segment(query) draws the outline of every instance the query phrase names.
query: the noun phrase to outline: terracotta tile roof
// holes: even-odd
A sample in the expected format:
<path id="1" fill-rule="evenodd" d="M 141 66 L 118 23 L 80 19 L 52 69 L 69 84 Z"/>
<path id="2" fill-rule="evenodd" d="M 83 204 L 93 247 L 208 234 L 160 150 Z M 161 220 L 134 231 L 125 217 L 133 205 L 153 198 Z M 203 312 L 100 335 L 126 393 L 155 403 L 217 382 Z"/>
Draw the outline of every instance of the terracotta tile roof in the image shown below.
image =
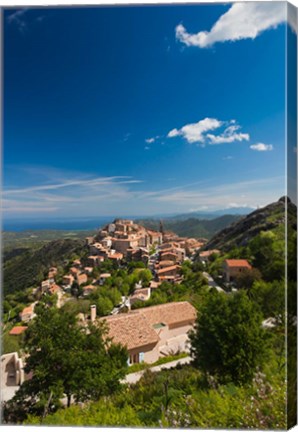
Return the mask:
<path id="1" fill-rule="evenodd" d="M 70 270 L 71 273 L 76 274 L 80 272 L 80 270 L 79 270 L 75 267 L 71 267 Z"/>
<path id="2" fill-rule="evenodd" d="M 160 283 L 155 281 L 150 281 L 150 288 L 154 289 L 159 287 Z"/>
<path id="3" fill-rule="evenodd" d="M 175 262 L 170 260 L 162 260 L 161 262 L 160 260 L 159 267 L 169 267 L 175 265 Z"/>
<path id="4" fill-rule="evenodd" d="M 112 254 L 109 254 L 108 257 L 110 259 L 121 259 L 123 258 L 123 254 L 121 253 L 116 252 Z"/>
<path id="5" fill-rule="evenodd" d="M 252 268 L 250 264 L 249 264 L 247 260 L 243 259 L 226 259 L 225 262 L 228 266 L 229 267 L 244 267 L 250 269 Z"/>
<path id="6" fill-rule="evenodd" d="M 196 316 L 196 310 L 191 304 L 185 301 L 186 302 L 176 302 L 143 308 L 124 314 L 122 314 L 100 318 L 99 321 L 106 321 L 108 328 L 108 335 L 116 343 L 120 343 L 125 346 L 129 350 L 156 343 L 159 341 L 158 335 L 153 328 L 153 325 L 163 323 L 170 326 L 171 325 L 188 322 L 194 323 Z"/>
<path id="7" fill-rule="evenodd" d="M 170 252 L 163 253 L 161 254 L 160 261 L 168 260 L 170 258 L 171 260 L 176 259 L 178 258 L 177 253 L 172 252 L 168 251 Z"/>
<path id="8" fill-rule="evenodd" d="M 27 328 L 26 326 L 16 326 L 14 327 L 10 330 L 9 335 L 19 335 L 23 333 Z"/>
<path id="9" fill-rule="evenodd" d="M 176 276 L 169 275 L 167 276 L 159 276 L 159 280 L 161 281 L 166 280 L 175 280 L 176 278 Z"/>
<path id="10" fill-rule="evenodd" d="M 133 299 L 143 299 L 145 300 L 150 298 L 150 294 L 151 292 L 150 288 L 140 288 L 142 289 L 137 289 L 134 293 L 130 298 Z"/>
<path id="11" fill-rule="evenodd" d="M 34 308 L 31 304 L 30 306 L 24 308 L 20 314 L 20 315 L 31 314 L 33 313 Z"/>
<path id="12" fill-rule="evenodd" d="M 168 254 L 170 253 L 175 254 L 173 247 L 168 248 L 164 249 L 161 251 L 161 255 Z"/>
<path id="13" fill-rule="evenodd" d="M 80 284 L 87 282 L 87 278 L 88 279 L 86 274 L 82 273 L 82 274 L 77 275 L 76 280 L 77 278 L 77 283 Z"/>
<path id="14" fill-rule="evenodd" d="M 93 267 L 86 267 L 83 269 L 87 272 L 91 272 L 90 273 L 93 271 Z"/>
<path id="15" fill-rule="evenodd" d="M 175 270 L 178 270 L 180 267 L 176 265 L 174 265 L 172 266 L 163 268 L 157 271 L 157 274 L 160 274 Z"/>
<path id="16" fill-rule="evenodd" d="M 151 344 L 155 344 L 159 341 L 159 337 L 152 327 L 149 324 L 146 318 L 142 314 L 131 312 L 133 313 L 122 314 L 114 316 L 105 317 L 104 319 L 99 319 L 106 321 L 109 330 L 108 335 L 116 343 L 120 343 L 125 346 L 129 350 Z"/>
<path id="17" fill-rule="evenodd" d="M 59 291 L 61 291 L 60 285 L 59 287 L 57 284 L 53 284 L 49 289 L 49 291 L 51 294 L 55 294 Z"/>
<path id="18" fill-rule="evenodd" d="M 216 254 L 220 253 L 220 251 L 216 249 L 212 250 L 211 250 L 200 252 L 200 257 L 209 257 L 211 255 L 216 253 Z"/>
<path id="19" fill-rule="evenodd" d="M 89 285 L 88 285 L 84 287 L 83 286 L 83 291 L 90 291 L 96 289 L 97 287 L 91 284 Z"/>
<path id="20" fill-rule="evenodd" d="M 147 228 L 147 233 L 148 233 L 155 236 L 162 236 L 162 233 L 158 232 L 160 231 L 156 231 L 148 229 Z"/>
<path id="21" fill-rule="evenodd" d="M 152 325 L 159 323 L 163 323 L 167 325 L 177 324 L 188 320 L 192 321 L 196 319 L 196 311 L 194 307 L 187 301 L 181 302 L 175 302 L 154 306 L 143 308 L 139 310 L 146 318 L 150 323 Z"/>
<path id="22" fill-rule="evenodd" d="M 135 295 L 136 293 L 149 294 L 150 292 L 150 288 L 148 287 L 144 288 L 140 288 L 135 291 Z"/>

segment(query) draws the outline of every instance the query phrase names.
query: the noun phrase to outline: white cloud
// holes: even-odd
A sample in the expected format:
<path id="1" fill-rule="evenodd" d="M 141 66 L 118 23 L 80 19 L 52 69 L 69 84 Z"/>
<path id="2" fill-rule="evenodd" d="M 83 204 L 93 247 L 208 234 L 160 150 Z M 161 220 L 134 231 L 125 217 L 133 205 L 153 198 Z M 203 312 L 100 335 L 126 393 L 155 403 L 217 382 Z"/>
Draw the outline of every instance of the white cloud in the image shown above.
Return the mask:
<path id="1" fill-rule="evenodd" d="M 145 146 L 144 149 L 146 150 L 150 150 L 150 147 L 149 146 Z"/>
<path id="2" fill-rule="evenodd" d="M 198 142 L 204 143 L 206 139 L 205 132 L 216 129 L 222 126 L 223 122 L 213 118 L 206 118 L 196 123 L 190 124 L 184 126 L 179 130 L 175 128 L 169 132 L 167 136 L 170 138 L 178 136 L 184 137 L 189 143 L 193 143 Z"/>
<path id="3" fill-rule="evenodd" d="M 249 141 L 250 137 L 248 133 L 243 133 L 237 132 L 237 131 L 242 128 L 238 125 L 231 125 L 226 128 L 222 134 L 216 136 L 212 134 L 206 134 L 210 141 L 210 144 L 214 144 L 231 143 L 236 141 L 240 141 L 240 142 L 244 140 Z"/>
<path id="4" fill-rule="evenodd" d="M 176 28 L 176 37 L 179 41 L 187 46 L 194 46 L 202 48 L 207 48 L 218 42 L 233 41 L 244 39 L 254 39 L 262 32 L 271 28 L 275 28 L 281 23 L 286 21 L 286 3 L 282 2 L 249 2 L 235 3 L 230 7 L 228 11 L 221 16 L 212 27 L 210 31 L 201 31 L 195 34 L 188 33 L 184 26 L 180 23 Z"/>
<path id="5" fill-rule="evenodd" d="M 153 143 L 161 137 L 158 135 L 157 136 L 145 139 L 145 141 L 147 144 L 151 144 Z"/>
<path id="6" fill-rule="evenodd" d="M 180 133 L 176 128 L 172 130 L 168 133 L 167 137 L 171 138 L 174 137 L 181 135 L 180 134 Z"/>
<path id="7" fill-rule="evenodd" d="M 244 140 L 248 141 L 250 137 L 248 133 L 244 133 L 240 132 L 241 126 L 237 125 L 234 120 L 227 122 L 223 121 L 213 118 L 206 118 L 196 123 L 184 125 L 180 130 L 176 128 L 171 130 L 166 137 L 171 138 L 181 136 L 186 139 L 190 143 L 200 143 L 201 145 L 210 144 L 215 144 L 232 143 L 236 141 L 240 141 L 240 142 Z M 216 134 L 206 133 L 223 127 L 226 126 L 224 130 L 220 133 L 215 135 Z"/>
<path id="8" fill-rule="evenodd" d="M 273 149 L 273 145 L 269 144 L 259 143 L 255 144 L 254 144 L 250 146 L 251 149 L 257 151 L 272 151 Z"/>

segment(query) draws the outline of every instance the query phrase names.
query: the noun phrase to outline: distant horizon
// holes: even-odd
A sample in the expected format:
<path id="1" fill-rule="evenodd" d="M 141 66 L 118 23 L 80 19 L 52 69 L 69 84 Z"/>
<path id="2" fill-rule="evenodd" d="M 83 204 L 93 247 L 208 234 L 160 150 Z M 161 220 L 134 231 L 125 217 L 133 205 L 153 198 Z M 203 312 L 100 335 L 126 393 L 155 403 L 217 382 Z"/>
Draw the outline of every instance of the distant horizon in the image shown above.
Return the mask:
<path id="1" fill-rule="evenodd" d="M 152 215 L 148 214 L 140 215 L 108 215 L 86 216 L 79 217 L 77 216 L 65 216 L 42 218 L 33 217 L 29 218 L 3 218 L 2 223 L 2 231 L 10 232 L 30 231 L 53 230 L 71 230 L 75 231 L 94 230 L 104 225 L 117 219 L 146 220 L 146 219 L 165 220 L 170 220 L 184 216 L 186 219 L 195 217 L 201 220 L 212 219 L 216 219 L 225 216 L 246 216 L 257 209 L 263 207 L 244 207 L 234 208 L 236 207 L 228 209 L 219 209 L 212 211 L 201 211 L 185 213 L 179 213 L 157 214 Z M 266 203 L 264 207 L 270 204 L 272 203 Z"/>

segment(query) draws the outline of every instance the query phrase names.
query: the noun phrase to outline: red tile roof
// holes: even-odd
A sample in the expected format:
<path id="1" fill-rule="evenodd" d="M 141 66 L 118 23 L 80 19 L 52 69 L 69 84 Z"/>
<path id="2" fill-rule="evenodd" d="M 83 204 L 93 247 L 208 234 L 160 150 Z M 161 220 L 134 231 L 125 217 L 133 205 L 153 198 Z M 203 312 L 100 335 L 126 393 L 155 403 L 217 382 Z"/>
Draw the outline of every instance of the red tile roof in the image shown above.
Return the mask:
<path id="1" fill-rule="evenodd" d="M 252 268 L 248 261 L 244 259 L 226 259 L 225 262 L 228 266 L 229 267 L 244 267 L 250 269 Z"/>
<path id="2" fill-rule="evenodd" d="M 10 330 L 9 335 L 19 335 L 23 333 L 27 328 L 26 326 L 16 326 L 14 327 Z"/>

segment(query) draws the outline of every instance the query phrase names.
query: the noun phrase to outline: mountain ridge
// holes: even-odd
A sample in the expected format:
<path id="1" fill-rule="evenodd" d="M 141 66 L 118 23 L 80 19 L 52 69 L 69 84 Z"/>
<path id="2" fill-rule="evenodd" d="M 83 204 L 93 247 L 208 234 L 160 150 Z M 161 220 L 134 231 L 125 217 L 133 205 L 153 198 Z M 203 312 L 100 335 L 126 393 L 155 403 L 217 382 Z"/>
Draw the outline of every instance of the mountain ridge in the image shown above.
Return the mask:
<path id="1" fill-rule="evenodd" d="M 296 228 L 296 215 L 297 209 L 296 205 L 291 202 L 289 198 L 281 197 L 278 201 L 256 210 L 246 216 L 224 228 L 224 229 L 214 235 L 204 247 L 203 250 L 212 249 L 217 249 L 226 251 L 234 247 L 246 246 L 252 238 L 259 234 L 262 231 L 267 231 L 275 229 L 285 223 L 285 204 L 286 198 L 288 203 L 288 221 L 291 227 Z"/>

